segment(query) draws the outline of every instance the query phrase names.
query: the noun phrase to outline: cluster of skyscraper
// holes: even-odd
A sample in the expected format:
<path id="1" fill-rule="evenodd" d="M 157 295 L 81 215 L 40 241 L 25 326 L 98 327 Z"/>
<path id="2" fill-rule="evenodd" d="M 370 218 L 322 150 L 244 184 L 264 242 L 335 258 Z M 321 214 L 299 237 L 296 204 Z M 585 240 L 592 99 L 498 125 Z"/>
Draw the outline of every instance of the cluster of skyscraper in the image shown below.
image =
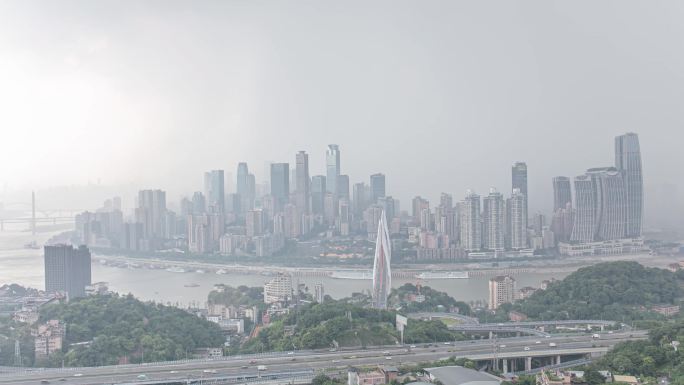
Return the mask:
<path id="1" fill-rule="evenodd" d="M 638 134 L 628 133 L 615 138 L 615 166 L 591 168 L 584 174 L 574 178 L 574 205 L 572 199 L 570 180 L 566 177 L 557 177 L 553 179 L 554 197 L 554 213 L 551 227 L 559 239 L 561 253 L 570 255 L 623 253 L 639 251 L 643 245 L 642 237 L 643 205 L 643 185 L 641 160 Z"/>
<path id="2" fill-rule="evenodd" d="M 454 248 L 466 252 L 519 250 L 527 248 L 527 164 L 517 161 L 512 167 L 512 191 L 510 197 L 506 198 L 494 188 L 491 188 L 489 194 L 482 198 L 471 190 L 467 190 L 465 198 L 453 208 L 451 195 L 442 194 L 439 205 L 435 210 L 435 214 L 431 215 L 428 201 L 416 196 L 413 202 L 414 218 L 418 217 L 420 210 L 420 231 L 421 237 L 427 237 L 428 243 L 419 242 L 424 249 L 434 249 L 429 241 L 431 232 L 436 233 L 438 238 L 445 238 L 437 244 L 445 245 L 442 249 Z M 442 256 L 434 259 L 452 259 Z"/>
<path id="3" fill-rule="evenodd" d="M 384 174 L 370 174 L 369 183 L 359 182 L 350 186 L 349 177 L 341 173 L 341 155 L 339 146 L 330 144 L 325 151 L 325 175 L 309 175 L 309 153 L 297 151 L 293 169 L 289 163 L 269 163 L 267 178 L 258 183 L 245 162 L 237 164 L 236 189 L 227 193 L 226 186 L 232 181 L 221 169 L 205 172 L 203 190 L 183 198 L 177 211 L 167 209 L 166 193 L 161 190 L 143 190 L 139 192 L 134 215 L 124 220 L 120 199 L 109 200 L 95 212 L 84 212 L 77 217 L 76 228 L 84 244 L 144 251 L 167 249 L 187 250 L 193 253 L 251 254 L 268 257 L 282 249 L 287 239 L 305 240 L 313 234 L 349 236 L 362 235 L 371 240 L 377 239 L 379 224 L 384 211 L 384 225 L 403 257 L 407 256 L 405 242 L 414 246 L 416 260 L 450 260 L 464 258 L 489 258 L 503 252 L 510 254 L 531 254 L 534 250 L 559 246 L 563 254 L 621 253 L 635 251 L 639 247 L 643 209 L 642 176 L 638 137 L 630 133 L 615 138 L 615 166 L 589 169 L 584 175 L 574 178 L 574 204 L 570 178 L 561 176 L 553 178 L 554 208 L 551 226 L 547 226 L 543 214 L 528 215 L 528 170 L 525 162 L 517 162 L 511 167 L 511 193 L 507 197 L 493 188 L 483 197 L 469 190 L 460 202 L 455 203 L 451 195 L 443 193 L 437 206 L 431 210 L 429 201 L 419 196 L 413 199 L 410 213 L 401 213 L 398 200 L 387 195 Z"/>
<path id="4" fill-rule="evenodd" d="M 181 200 L 179 210 L 175 212 L 167 208 L 166 192 L 159 190 L 143 190 L 139 192 L 134 215 L 125 221 L 118 197 L 115 205 L 109 204 L 95 212 L 85 212 L 79 215 L 76 222 L 76 229 L 85 244 L 107 247 L 118 247 L 131 250 L 148 251 L 163 249 L 187 250 L 194 253 L 229 253 L 252 252 L 259 256 L 268 256 L 282 248 L 286 239 L 306 238 L 313 230 L 346 236 L 356 232 L 366 234 L 369 238 L 375 236 L 380 214 L 384 209 L 392 218 L 399 216 L 398 202 L 385 194 L 385 176 L 379 173 L 371 175 L 368 184 L 361 182 L 353 185 L 353 195 L 351 195 L 349 177 L 341 173 L 341 156 L 339 146 L 330 144 L 325 154 L 326 175 L 309 175 L 309 155 L 303 150 L 295 154 L 295 165 L 292 169 L 289 163 L 271 163 L 268 168 L 268 179 L 259 184 L 246 163 L 238 163 L 235 192 L 226 192 L 226 175 L 223 169 L 205 172 L 203 189 Z"/>

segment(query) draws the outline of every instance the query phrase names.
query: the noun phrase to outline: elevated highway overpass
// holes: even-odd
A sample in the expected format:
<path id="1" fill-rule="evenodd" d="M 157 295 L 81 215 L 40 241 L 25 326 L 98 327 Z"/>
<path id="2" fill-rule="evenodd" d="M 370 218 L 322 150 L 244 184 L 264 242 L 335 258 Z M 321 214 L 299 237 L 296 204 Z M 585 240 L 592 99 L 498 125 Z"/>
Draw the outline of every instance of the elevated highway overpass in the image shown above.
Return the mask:
<path id="1" fill-rule="evenodd" d="M 550 338 L 526 337 L 503 338 L 495 340 L 480 340 L 410 345 L 334 351 L 303 351 L 253 355 L 229 356 L 216 359 L 175 361 L 138 365 L 125 365 L 84 368 L 44 369 L 28 369 L 0 374 L 0 384 L 12 384 L 17 385 L 38 384 L 43 380 L 55 383 L 82 385 L 87 384 L 114 384 L 137 383 L 156 384 L 187 383 L 201 379 L 259 375 L 258 365 L 265 365 L 268 373 L 281 373 L 302 370 L 312 370 L 317 373 L 329 370 L 343 370 L 349 366 L 360 366 L 390 364 L 396 366 L 402 364 L 434 361 L 453 356 L 467 358 L 505 370 L 530 369 L 573 359 L 602 355 L 618 342 L 646 338 L 646 332 L 635 331 L 628 333 L 616 333 L 594 341 L 590 335 L 572 336 L 554 336 Z M 144 375 L 144 379 L 138 379 L 139 375 Z"/>

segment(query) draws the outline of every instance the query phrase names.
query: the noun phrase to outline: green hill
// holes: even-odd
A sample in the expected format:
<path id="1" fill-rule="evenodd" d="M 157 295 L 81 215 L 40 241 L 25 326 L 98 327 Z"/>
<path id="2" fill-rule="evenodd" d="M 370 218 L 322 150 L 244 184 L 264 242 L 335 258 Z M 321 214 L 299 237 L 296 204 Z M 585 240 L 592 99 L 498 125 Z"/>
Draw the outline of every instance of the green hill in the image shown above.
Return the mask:
<path id="1" fill-rule="evenodd" d="M 602 263 L 580 269 L 560 281 L 551 283 L 547 289 L 538 291 L 527 299 L 505 308 L 517 310 L 535 319 L 602 319 L 622 321 L 652 318 L 656 315 L 643 311 L 654 304 L 674 304 L 682 294 L 680 283 L 675 274 L 666 270 L 655 268 L 647 268 L 636 262 L 628 261 L 616 262 Z"/>

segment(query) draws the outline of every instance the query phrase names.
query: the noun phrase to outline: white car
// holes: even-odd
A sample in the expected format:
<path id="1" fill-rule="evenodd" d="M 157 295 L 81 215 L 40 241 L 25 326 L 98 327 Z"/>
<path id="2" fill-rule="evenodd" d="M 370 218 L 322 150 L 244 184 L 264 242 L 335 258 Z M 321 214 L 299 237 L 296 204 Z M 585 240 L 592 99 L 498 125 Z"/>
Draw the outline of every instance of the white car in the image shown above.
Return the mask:
<path id="1" fill-rule="evenodd" d="M 202 371 L 204 372 L 202 373 L 216 374 L 217 372 L 216 370 L 212 369 L 206 369 Z"/>
<path id="2" fill-rule="evenodd" d="M 524 351 L 530 351 L 530 347 L 526 347 L 528 346 L 524 347 Z"/>
<path id="3" fill-rule="evenodd" d="M 392 360 L 392 357 L 390 356 L 385 357 L 386 360 Z"/>
<path id="4" fill-rule="evenodd" d="M 501 344 L 500 346 L 499 344 L 499 348 L 506 348 L 506 345 L 505 344 Z"/>
<path id="5" fill-rule="evenodd" d="M 541 341 L 535 341 L 535 344 L 541 344 Z"/>
<path id="6" fill-rule="evenodd" d="M 84 375 L 81 373 L 77 373 L 73 375 L 75 376 L 73 377 L 80 377 Z"/>
<path id="7" fill-rule="evenodd" d="M 295 352 L 291 351 L 287 353 L 289 355 L 293 355 L 294 353 Z"/>

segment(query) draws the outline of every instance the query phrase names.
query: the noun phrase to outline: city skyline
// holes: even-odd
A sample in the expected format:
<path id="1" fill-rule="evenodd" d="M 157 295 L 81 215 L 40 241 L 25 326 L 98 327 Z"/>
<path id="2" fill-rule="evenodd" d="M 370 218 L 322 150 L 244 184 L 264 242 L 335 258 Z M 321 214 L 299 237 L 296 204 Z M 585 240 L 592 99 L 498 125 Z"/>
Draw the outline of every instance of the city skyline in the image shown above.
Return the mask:
<path id="1" fill-rule="evenodd" d="M 269 177 L 263 171 L 266 160 L 294 163 L 293 154 L 302 149 L 310 153 L 310 175 L 326 175 L 324 152 L 330 142 L 340 145 L 342 174 L 349 175 L 351 184 L 379 171 L 387 175 L 387 190 L 404 202 L 419 194 L 434 201 L 443 190 L 459 197 L 468 187 L 483 195 L 491 187 L 510 192 L 508 168 L 519 159 L 529 167 L 530 214 L 553 207 L 548 180 L 555 175 L 571 175 L 596 165 L 613 163 L 604 140 L 629 131 L 640 132 L 643 153 L 649 155 L 644 167 L 645 197 L 684 195 L 683 183 L 660 171 L 684 161 L 677 144 L 684 140 L 681 119 L 674 105 L 681 100 L 683 57 L 668 48 L 678 44 L 680 4 L 668 3 L 661 23 L 645 17 L 638 2 L 597 5 L 590 16 L 581 5 L 566 5 L 560 13 L 548 5 L 503 4 L 496 16 L 483 4 L 448 4 L 428 8 L 394 2 L 350 5 L 354 15 L 304 2 L 261 9 L 254 4 L 198 4 L 191 9 L 181 3 L 168 2 L 162 10 L 154 4 L 143 4 L 126 13 L 118 3 L 105 3 L 100 7 L 81 7 L 77 13 L 57 6 L 39 7 L 28 1 L 0 6 L 2 83 L 0 99 L 7 112 L 0 117 L 3 139 L 0 154 L 0 191 L 3 201 L 16 201 L 13 191 L 45 190 L 52 186 L 100 184 L 104 186 L 135 186 L 130 190 L 161 187 L 173 198 L 194 191 L 201 172 L 220 168 L 234 175 L 234 165 L 245 160 L 259 181 Z M 637 29 L 623 20 L 636 20 L 646 27 Z M 668 216 L 671 210 L 644 210 Z M 60 198 L 41 196 L 39 202 Z M 126 207 L 134 207 L 125 193 Z M 40 36 L 52 36 L 49 44 Z M 160 28 L 143 28 L 150 23 Z M 490 20 L 484 25 L 474 20 Z"/>

